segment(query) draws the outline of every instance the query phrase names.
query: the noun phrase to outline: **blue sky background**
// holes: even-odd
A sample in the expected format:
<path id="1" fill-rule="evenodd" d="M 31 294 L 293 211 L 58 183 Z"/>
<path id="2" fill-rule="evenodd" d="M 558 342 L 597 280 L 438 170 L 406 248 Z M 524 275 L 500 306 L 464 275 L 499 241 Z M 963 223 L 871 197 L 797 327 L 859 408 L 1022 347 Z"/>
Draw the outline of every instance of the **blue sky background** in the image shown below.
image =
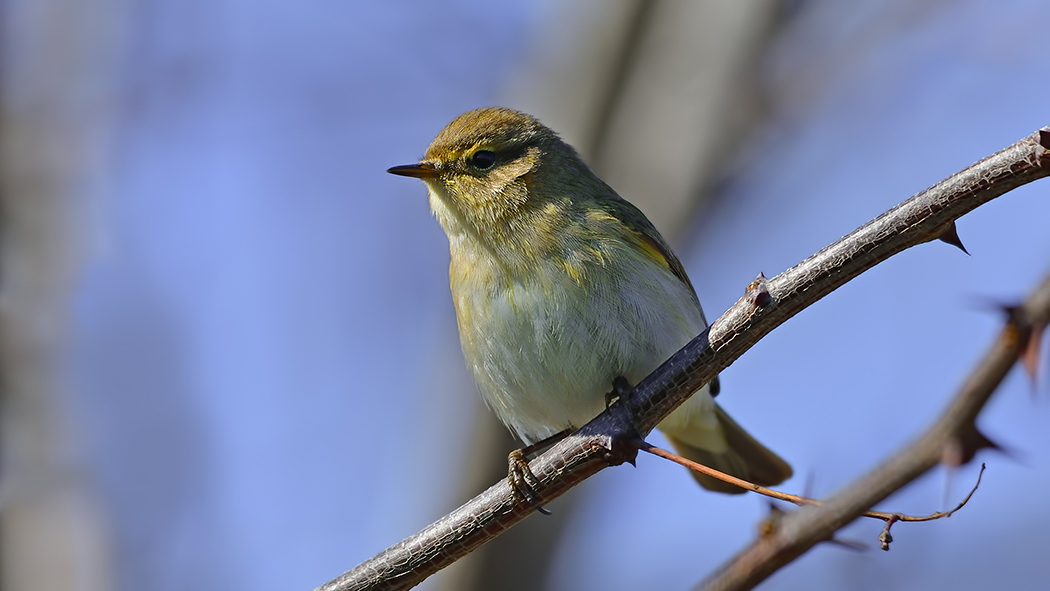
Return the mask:
<path id="1" fill-rule="evenodd" d="M 112 525 L 121 589 L 311 589 L 442 516 L 464 499 L 454 498 L 476 395 L 463 372 L 447 280 L 447 242 L 429 213 L 421 184 L 384 173 L 386 167 L 415 161 L 443 124 L 464 110 L 492 104 L 518 106 L 505 90 L 528 58 L 555 3 L 390 3 L 198 1 L 138 3 L 132 13 L 107 181 L 89 220 L 96 250 L 77 288 L 68 363 L 68 399 L 73 428 Z M 762 70 L 773 117 L 749 142 L 717 201 L 677 249 L 711 318 L 734 302 L 758 272 L 773 276 L 912 194 L 1050 122 L 1050 65 L 1037 36 L 1050 20 L 1050 5 L 1034 0 L 817 6 L 788 27 Z M 940 242 L 913 248 L 864 275 L 773 332 L 724 373 L 722 403 L 742 424 L 793 463 L 797 475 L 784 489 L 825 496 L 865 471 L 928 425 L 994 337 L 1001 320 L 987 303 L 1019 300 L 1050 268 L 1050 185 L 1043 181 L 1011 193 L 958 222 L 970 258 Z M 984 431 L 1013 454 L 982 454 L 990 469 L 971 505 L 947 521 L 896 525 L 892 552 L 875 551 L 881 523 L 859 522 L 842 533 L 873 548 L 863 553 L 819 547 L 772 578 L 768 588 L 943 589 L 1031 587 L 1050 578 L 1045 532 L 1050 523 L 1042 493 L 1050 483 L 1050 415 L 1045 384 L 1035 390 L 1015 371 L 979 421 Z M 727 497 L 700 492 L 680 468 L 646 457 L 634 468 L 607 470 L 584 484 L 550 581 L 550 589 L 686 589 L 749 541 L 767 506 L 759 497 Z M 887 501 L 884 508 L 924 514 L 955 505 L 977 474 L 969 465 L 950 477 L 939 469 Z"/>

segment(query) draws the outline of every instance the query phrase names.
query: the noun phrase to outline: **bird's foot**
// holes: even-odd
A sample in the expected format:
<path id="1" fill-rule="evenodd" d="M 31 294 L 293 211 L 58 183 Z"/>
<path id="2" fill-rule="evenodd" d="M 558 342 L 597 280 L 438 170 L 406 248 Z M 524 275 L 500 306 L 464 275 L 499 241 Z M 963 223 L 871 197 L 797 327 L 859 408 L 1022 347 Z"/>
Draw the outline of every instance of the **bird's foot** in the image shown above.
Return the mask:
<path id="1" fill-rule="evenodd" d="M 511 452 L 508 456 L 508 482 L 514 492 L 531 505 L 539 512 L 546 515 L 552 514 L 540 504 L 537 492 L 539 481 L 530 469 L 524 449 L 518 449 Z"/>
<path id="2" fill-rule="evenodd" d="M 629 382 L 622 376 L 617 376 L 613 381 L 612 386 L 612 390 L 605 394 L 605 404 L 607 410 L 615 401 L 620 400 L 626 405 L 628 401 L 628 396 L 632 388 Z"/>
<path id="3" fill-rule="evenodd" d="M 626 410 L 629 427 L 624 434 L 611 438 L 607 459 L 611 465 L 618 465 L 626 462 L 634 465 L 638 450 L 638 444 L 641 440 L 637 426 L 635 407 L 630 404 L 629 397 L 632 387 L 628 381 L 622 375 L 613 379 L 612 390 L 605 395 L 606 408 L 611 407 L 614 402 L 619 401 Z"/>

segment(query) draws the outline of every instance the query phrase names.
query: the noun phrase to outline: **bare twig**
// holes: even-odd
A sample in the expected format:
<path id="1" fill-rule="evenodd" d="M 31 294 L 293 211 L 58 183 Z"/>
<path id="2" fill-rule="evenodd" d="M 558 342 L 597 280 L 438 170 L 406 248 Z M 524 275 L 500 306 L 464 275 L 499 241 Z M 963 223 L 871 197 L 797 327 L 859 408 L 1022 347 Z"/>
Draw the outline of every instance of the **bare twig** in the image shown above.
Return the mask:
<path id="1" fill-rule="evenodd" d="M 540 503 L 548 502 L 603 468 L 632 458 L 614 445 L 636 428 L 643 437 L 677 406 L 777 326 L 874 265 L 905 249 L 941 237 L 957 218 L 1016 187 L 1050 175 L 1050 128 L 1044 128 L 911 198 L 771 280 L 759 278 L 735 305 L 632 390 L 630 395 L 532 461 L 529 467 L 538 480 L 535 492 Z M 502 532 L 534 511 L 530 503 L 516 496 L 506 481 L 501 481 L 447 516 L 321 587 L 322 591 L 409 588 Z M 798 514 L 819 508 L 804 508 L 786 517 L 786 521 Z"/>
<path id="2" fill-rule="evenodd" d="M 829 499 L 820 507 L 806 507 L 784 517 L 773 534 L 760 538 L 717 571 L 697 589 L 720 591 L 750 589 L 817 543 L 829 539 L 833 533 L 894 492 L 943 461 L 966 462 L 981 447 L 987 447 L 990 443 L 978 431 L 975 424 L 976 417 L 1006 375 L 1031 345 L 1030 336 L 1050 323 L 1050 276 L 1048 276 L 1022 306 L 1012 309 L 1006 325 L 986 355 L 973 371 L 942 415 L 918 440 L 902 449 L 882 464 Z M 889 543 L 888 529 L 892 523 L 888 522 L 884 543 Z M 897 516 L 893 521 L 905 520 Z"/>
<path id="3" fill-rule="evenodd" d="M 665 459 L 751 492 L 800 506 L 820 506 L 824 503 L 819 500 L 774 490 L 744 480 L 703 465 L 648 443 L 643 440 L 637 443 L 640 450 Z M 889 535 L 890 526 L 897 521 L 912 522 L 930 521 L 949 517 L 966 505 L 978 488 L 985 468 L 984 463 L 974 486 L 966 497 L 954 508 L 946 512 L 938 512 L 923 516 L 913 516 L 897 512 L 863 511 L 857 516 L 877 519 L 887 522 L 880 540 L 883 550 L 888 550 L 893 537 Z"/>
<path id="4" fill-rule="evenodd" d="M 885 551 L 889 551 L 889 546 L 893 540 L 890 530 L 893 524 L 899 521 L 912 522 L 919 522 L 935 520 L 949 517 L 964 507 L 969 501 L 980 485 L 986 466 L 983 462 L 977 479 L 973 487 L 964 499 L 952 509 L 946 512 L 937 512 L 927 516 L 910 516 L 898 513 L 888 514 L 883 514 L 880 512 L 873 512 L 869 511 L 864 513 L 865 517 L 871 514 L 885 515 L 889 515 L 883 530 L 879 537 L 880 544 L 880 548 Z"/>

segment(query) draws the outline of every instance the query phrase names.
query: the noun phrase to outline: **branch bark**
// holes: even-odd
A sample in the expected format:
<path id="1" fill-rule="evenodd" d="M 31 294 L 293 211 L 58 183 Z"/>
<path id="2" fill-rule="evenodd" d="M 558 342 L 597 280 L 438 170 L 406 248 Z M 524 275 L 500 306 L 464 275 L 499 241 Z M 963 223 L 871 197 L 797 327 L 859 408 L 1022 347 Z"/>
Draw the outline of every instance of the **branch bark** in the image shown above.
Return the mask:
<path id="1" fill-rule="evenodd" d="M 541 503 L 555 498 L 603 468 L 634 459 L 632 454 L 617 443 L 629 438 L 635 426 L 643 437 L 676 407 L 777 326 L 871 267 L 910 247 L 933 240 L 954 231 L 954 221 L 975 208 L 1019 186 L 1050 175 L 1050 126 L 984 159 L 907 200 L 769 281 L 760 276 L 735 305 L 632 390 L 630 395 L 532 461 L 529 466 L 539 481 L 535 491 Z M 534 512 L 533 506 L 517 496 L 504 479 L 440 520 L 319 588 L 323 591 L 408 589 Z M 781 536 L 799 530 L 797 515 L 809 514 L 809 508 L 793 513 Z M 843 510 L 838 502 L 819 508 L 821 515 Z"/>

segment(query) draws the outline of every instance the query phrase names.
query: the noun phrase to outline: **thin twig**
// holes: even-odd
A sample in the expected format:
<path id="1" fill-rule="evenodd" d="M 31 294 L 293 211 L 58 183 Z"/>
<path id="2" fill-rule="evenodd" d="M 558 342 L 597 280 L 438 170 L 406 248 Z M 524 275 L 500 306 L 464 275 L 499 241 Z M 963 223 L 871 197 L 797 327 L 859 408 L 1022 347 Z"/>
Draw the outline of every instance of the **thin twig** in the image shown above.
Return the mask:
<path id="1" fill-rule="evenodd" d="M 918 522 L 930 521 L 950 517 L 965 506 L 969 501 L 977 490 L 980 485 L 986 465 L 982 462 L 975 484 L 963 500 L 952 509 L 945 512 L 938 512 L 925 516 L 912 516 L 899 513 L 867 512 L 863 515 L 876 517 L 887 521 Z M 888 523 L 885 531 L 889 530 L 890 524 Z"/>
<path id="2" fill-rule="evenodd" d="M 704 331 L 604 413 L 530 462 L 530 469 L 537 478 L 537 500 L 545 504 L 603 468 L 632 459 L 629 455 L 614 453 L 614 444 L 635 431 L 643 437 L 670 412 L 777 326 L 871 267 L 906 249 L 941 237 L 959 217 L 1019 186 L 1050 175 L 1050 128 L 1044 128 L 907 200 L 768 282 L 761 276 L 747 294 Z M 322 591 L 408 589 L 532 513 L 534 508 L 503 480 L 422 531 L 393 546 L 321 587 Z M 787 516 L 821 508 L 809 507 Z"/>
<path id="3" fill-rule="evenodd" d="M 688 459 L 669 451 L 640 440 L 637 444 L 640 450 L 665 459 L 751 492 L 800 506 L 820 506 L 825 504 L 820 500 L 788 493 L 767 488 L 716 470 Z M 912 516 L 897 512 L 887 512 L 867 510 L 858 515 L 888 522 L 883 531 L 887 534 L 892 523 L 899 521 L 910 522 L 919 522 L 930 521 L 949 517 L 966 505 L 978 488 L 985 468 L 983 463 L 976 482 L 967 496 L 954 508 L 946 512 L 938 512 L 923 516 Z M 888 542 L 882 540 L 880 535 L 884 550 L 888 550 Z"/>
<path id="4" fill-rule="evenodd" d="M 899 513 L 887 514 L 880 514 L 879 517 L 883 515 L 888 515 L 885 526 L 879 536 L 880 548 L 884 551 L 888 551 L 893 540 L 890 530 L 893 525 L 898 521 L 913 522 L 919 522 L 935 520 L 949 517 L 964 507 L 973 496 L 980 484 L 986 465 L 982 462 L 977 480 L 970 492 L 958 505 L 949 511 L 945 512 L 939 512 L 926 516 L 910 516 Z M 871 516 L 872 512 L 865 512 L 864 516 Z"/>

